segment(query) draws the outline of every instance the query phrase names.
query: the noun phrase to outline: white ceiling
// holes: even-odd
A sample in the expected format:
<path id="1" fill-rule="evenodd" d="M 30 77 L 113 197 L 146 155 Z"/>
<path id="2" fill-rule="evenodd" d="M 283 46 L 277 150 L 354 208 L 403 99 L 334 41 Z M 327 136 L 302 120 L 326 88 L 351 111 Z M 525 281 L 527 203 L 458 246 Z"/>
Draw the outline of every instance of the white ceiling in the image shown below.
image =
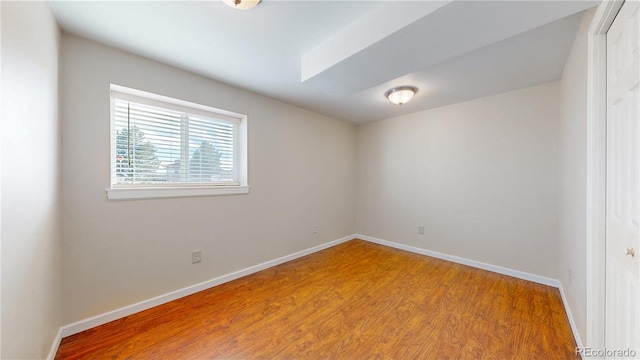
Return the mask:
<path id="1" fill-rule="evenodd" d="M 62 28 L 91 39 L 342 120 L 359 124 L 552 81 L 559 79 L 584 10 L 595 5 L 599 1 L 390 1 L 283 1 L 265 0 L 253 10 L 239 11 L 215 1 L 52 1 L 51 6 Z M 402 106 L 392 105 L 382 96 L 387 89 L 401 85 L 414 85 L 420 89 L 414 100 Z"/>

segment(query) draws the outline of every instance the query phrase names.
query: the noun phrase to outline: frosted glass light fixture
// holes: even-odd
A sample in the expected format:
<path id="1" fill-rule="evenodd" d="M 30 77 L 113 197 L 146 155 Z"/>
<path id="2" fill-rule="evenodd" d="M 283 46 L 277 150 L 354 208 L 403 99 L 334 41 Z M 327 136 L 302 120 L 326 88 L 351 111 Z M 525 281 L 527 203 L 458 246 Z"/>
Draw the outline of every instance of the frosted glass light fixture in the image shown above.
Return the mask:
<path id="1" fill-rule="evenodd" d="M 261 1 L 262 0 L 223 0 L 224 3 L 233 8 L 241 10 L 246 10 L 251 9 L 258 5 Z"/>
<path id="2" fill-rule="evenodd" d="M 402 86 L 398 87 L 386 91 L 385 95 L 389 100 L 392 103 L 396 105 L 401 105 L 406 103 L 412 99 L 415 94 L 419 90 L 415 87 L 411 86 Z"/>

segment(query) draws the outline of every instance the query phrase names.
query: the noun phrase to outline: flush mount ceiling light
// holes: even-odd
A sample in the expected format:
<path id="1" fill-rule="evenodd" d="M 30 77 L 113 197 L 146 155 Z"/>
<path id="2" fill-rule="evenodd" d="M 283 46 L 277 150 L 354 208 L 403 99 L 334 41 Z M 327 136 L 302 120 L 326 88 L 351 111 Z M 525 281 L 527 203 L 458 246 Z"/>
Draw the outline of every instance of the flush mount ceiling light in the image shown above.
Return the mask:
<path id="1" fill-rule="evenodd" d="M 261 1 L 262 0 L 223 0 L 224 3 L 233 8 L 241 10 L 246 10 L 251 9 L 258 5 Z"/>
<path id="2" fill-rule="evenodd" d="M 412 99 L 412 98 L 418 90 L 416 87 L 410 86 L 402 86 L 398 87 L 386 91 L 385 95 L 389 100 L 392 103 L 396 105 L 401 105 L 406 103 Z"/>

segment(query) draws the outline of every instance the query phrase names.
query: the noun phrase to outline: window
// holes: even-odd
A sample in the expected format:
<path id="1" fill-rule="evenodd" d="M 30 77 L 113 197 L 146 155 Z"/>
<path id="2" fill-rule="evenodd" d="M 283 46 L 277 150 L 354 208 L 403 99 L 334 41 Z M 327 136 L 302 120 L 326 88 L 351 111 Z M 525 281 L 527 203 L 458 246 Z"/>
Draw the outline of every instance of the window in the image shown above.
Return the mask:
<path id="1" fill-rule="evenodd" d="M 110 200 L 142 198 L 213 195 L 247 193 L 246 174 L 246 116 L 193 103 L 113 85 L 111 91 L 111 186 L 107 191 Z"/>

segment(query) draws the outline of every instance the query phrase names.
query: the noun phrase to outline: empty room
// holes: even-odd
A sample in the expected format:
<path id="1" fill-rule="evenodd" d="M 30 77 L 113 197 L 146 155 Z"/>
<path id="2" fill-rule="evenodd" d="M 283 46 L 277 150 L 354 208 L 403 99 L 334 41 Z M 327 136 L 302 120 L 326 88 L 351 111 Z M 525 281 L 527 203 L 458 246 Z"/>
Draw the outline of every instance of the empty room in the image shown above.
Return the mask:
<path id="1" fill-rule="evenodd" d="M 640 1 L 310 1 L 248 0 L 172 1 L 1 1 L 0 6 L 1 45 L 0 250 L 0 359 L 640 359 L 640 85 Z"/>

